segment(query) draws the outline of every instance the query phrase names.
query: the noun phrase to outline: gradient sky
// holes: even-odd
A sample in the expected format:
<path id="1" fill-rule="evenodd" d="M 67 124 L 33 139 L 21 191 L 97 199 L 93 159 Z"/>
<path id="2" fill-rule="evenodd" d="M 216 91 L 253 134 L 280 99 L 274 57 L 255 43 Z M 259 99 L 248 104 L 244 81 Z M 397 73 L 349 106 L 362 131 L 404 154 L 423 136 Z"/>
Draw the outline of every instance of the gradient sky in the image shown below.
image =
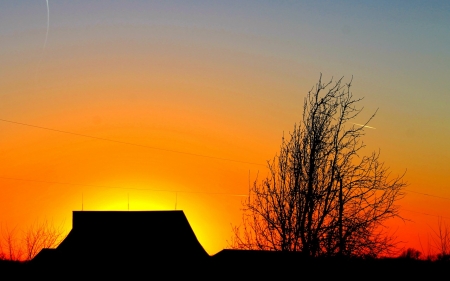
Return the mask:
<path id="1" fill-rule="evenodd" d="M 277 153 L 283 133 L 287 134 L 301 118 L 304 97 L 315 84 L 322 72 L 324 80 L 343 77 L 348 82 L 353 74 L 353 95 L 363 98 L 364 112 L 354 123 L 363 123 L 378 108 L 378 112 L 364 138 L 368 152 L 380 149 L 382 160 L 391 168 L 393 175 L 405 173 L 408 194 L 400 203 L 406 222 L 396 221 L 388 223 L 406 245 L 426 252 L 432 230 L 441 215 L 450 226 L 450 199 L 426 196 L 421 193 L 450 198 L 450 109 L 450 1 L 99 1 L 49 1 L 49 26 L 47 42 L 47 1 L 0 1 L 0 119 L 148 146 L 135 146 L 66 134 L 0 121 L 0 220 L 2 227 L 25 226 L 37 220 L 49 219 L 70 229 L 72 209 L 99 210 L 127 210 L 129 197 L 130 210 L 180 209 L 184 210 L 200 241 L 211 255 L 224 248 L 231 237 L 231 225 L 240 224 L 242 194 L 247 194 L 249 180 L 267 173 L 264 164 Z M 238 160 L 242 163 L 171 152 L 167 150 Z"/>

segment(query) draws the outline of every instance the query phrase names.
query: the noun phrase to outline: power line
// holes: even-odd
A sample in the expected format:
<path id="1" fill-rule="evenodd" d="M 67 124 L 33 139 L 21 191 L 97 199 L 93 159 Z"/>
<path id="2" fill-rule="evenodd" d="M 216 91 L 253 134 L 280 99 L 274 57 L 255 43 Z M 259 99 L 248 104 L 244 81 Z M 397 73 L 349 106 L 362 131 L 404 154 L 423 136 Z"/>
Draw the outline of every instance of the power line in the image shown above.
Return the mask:
<path id="1" fill-rule="evenodd" d="M 140 144 L 104 138 L 83 134 L 77 133 L 45 127 L 24 123 L 18 122 L 2 119 L 0 121 L 18 125 L 41 129 L 55 132 L 73 135 L 89 138 L 106 141 L 123 144 L 147 148 L 157 150 L 175 153 L 193 156 L 208 158 L 212 159 L 228 161 L 232 162 L 248 164 L 262 166 L 266 166 L 259 163 L 252 162 L 220 157 L 201 154 L 186 152 L 176 150 L 160 148 L 157 147 Z"/>
<path id="2" fill-rule="evenodd" d="M 402 210 L 415 213 L 424 215 L 429 216 L 437 217 L 439 218 L 450 219 L 450 217 L 441 216 L 437 215 L 430 214 L 416 211 L 409 210 L 407 209 L 401 208 L 401 210 Z"/>
<path id="3" fill-rule="evenodd" d="M 175 192 L 188 193 L 198 193 L 213 194 L 222 195 L 239 196 L 243 196 L 247 197 L 249 194 L 242 194 L 222 193 L 218 192 L 216 193 L 212 192 L 192 191 L 168 190 L 162 189 L 135 188 L 127 187 L 117 187 L 109 186 L 95 185 L 76 183 L 65 182 L 49 181 L 17 178 L 5 177 L 0 176 L 0 179 L 14 180 L 19 181 L 25 181 L 34 182 L 47 183 L 56 184 L 71 185 L 91 187 L 106 188 L 120 189 L 131 190 L 144 190 L 151 191 L 168 192 L 172 192 L 177 193 Z M 405 189 L 406 191 L 419 194 L 421 195 L 433 197 L 448 200 L 450 200 L 450 198 L 438 196 L 420 192 L 413 191 Z"/>
<path id="4" fill-rule="evenodd" d="M 249 195 L 245 194 L 223 193 L 219 192 L 215 192 L 193 191 L 173 190 L 161 189 L 139 188 L 124 187 L 110 186 L 95 185 L 75 183 L 64 182 L 50 181 L 39 180 L 27 179 L 14 178 L 6 177 L 0 177 L 0 179 L 34 182 L 45 183 L 55 184 L 70 185 L 81 186 L 101 188 L 116 189 L 131 190 L 152 191 L 161 192 L 182 193 L 199 194 L 220 195 L 224 195 L 240 197 L 246 197 Z"/>
<path id="5" fill-rule="evenodd" d="M 145 145 L 128 142 L 121 141 L 93 136 L 84 134 L 77 133 L 61 130 L 40 126 L 24 123 L 4 119 L 0 119 L 0 121 L 18 125 L 41 129 L 55 132 L 73 135 L 106 141 L 129 145 L 147 148 L 157 150 L 194 156 L 227 161 L 262 166 L 266 166 L 259 163 L 232 159 L 200 154 L 193 153 L 161 148 Z M 106 188 L 129 189 L 143 190 L 162 191 L 173 192 L 196 193 L 206 193 L 204 192 L 196 192 L 174 191 L 165 190 L 143 189 L 132 188 L 116 187 L 98 186 L 81 184 L 71 183 L 66 183 L 47 181 L 41 181 L 20 179 L 1 177 L 0 178 L 6 179 L 26 181 L 31 181 L 38 182 L 59 184 L 76 185 L 85 186 Z M 450 200 L 450 198 L 421 192 L 413 191 L 408 189 L 404 189 L 405 191 L 426 196 L 443 199 L 446 200 Z M 220 193 L 207 193 L 210 194 L 215 194 L 232 195 L 234 194 Z M 246 195 L 233 195 L 236 196 L 248 196 Z"/>
<path id="6" fill-rule="evenodd" d="M 46 183 L 55 184 L 70 185 L 91 187 L 102 188 L 115 189 L 132 190 L 145 191 L 166 192 L 175 193 L 176 195 L 179 193 L 198 194 L 219 195 L 223 195 L 239 197 L 248 197 L 248 194 L 223 193 L 219 192 L 192 191 L 174 190 L 161 189 L 139 188 L 124 187 L 112 186 L 94 185 L 86 184 L 65 182 L 51 181 L 37 180 L 29 179 L 25 179 L 6 177 L 1 177 L 0 175 L 0 179 L 33 182 Z M 450 219 L 450 217 L 447 217 L 420 212 L 402 208 L 400 209 L 402 210 L 428 216 L 438 217 L 439 218 Z M 440 197 L 418 192 L 413 192 L 423 195 L 441 198 L 444 199 L 448 199 L 450 198 Z"/>
<path id="7" fill-rule="evenodd" d="M 438 198 L 448 200 L 450 200 L 450 198 L 446 197 L 439 196 L 431 194 L 419 192 L 406 189 L 404 189 L 405 191 L 418 194 L 426 196 Z"/>

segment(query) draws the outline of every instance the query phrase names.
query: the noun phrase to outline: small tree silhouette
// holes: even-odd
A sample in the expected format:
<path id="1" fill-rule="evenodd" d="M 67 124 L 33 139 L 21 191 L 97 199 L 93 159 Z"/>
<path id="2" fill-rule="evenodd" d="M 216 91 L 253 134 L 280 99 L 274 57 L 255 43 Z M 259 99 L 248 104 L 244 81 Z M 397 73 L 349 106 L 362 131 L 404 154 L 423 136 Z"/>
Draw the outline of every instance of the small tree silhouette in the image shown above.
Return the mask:
<path id="1" fill-rule="evenodd" d="M 421 252 L 416 249 L 412 248 L 407 248 L 409 249 L 404 250 L 400 256 L 400 258 L 402 258 L 418 260 L 422 254 Z"/>
<path id="2" fill-rule="evenodd" d="M 24 240 L 24 244 L 26 248 L 26 259 L 29 260 L 33 259 L 43 248 L 53 248 L 57 246 L 64 238 L 63 232 L 62 225 L 55 227 L 53 223 L 50 223 L 46 220 L 42 222 L 37 222 L 33 224 L 25 231 Z"/>
<path id="3" fill-rule="evenodd" d="M 272 161 L 268 162 L 269 175 L 261 181 L 255 180 L 248 198 L 243 204 L 243 225 L 233 228 L 232 248 L 286 251 L 300 251 L 309 256 L 375 256 L 391 251 L 396 244 L 394 236 L 388 234 L 383 224 L 387 219 L 399 217 L 397 202 L 403 196 L 402 189 L 406 184 L 402 181 L 403 175 L 391 178 L 389 170 L 379 159 L 379 152 L 366 156 L 359 155 L 365 146 L 361 140 L 368 123 L 374 117 L 375 113 L 362 125 L 352 123 L 362 110 L 356 106 L 363 99 L 354 99 L 351 90 L 351 81 L 346 84 L 342 82 L 342 78 L 335 82 L 323 83 L 320 75 L 318 83 L 308 94 L 304 103 L 302 121 L 285 140 L 283 136 L 279 154 Z"/>
<path id="4" fill-rule="evenodd" d="M 432 235 L 433 233 L 432 239 L 434 246 L 438 253 L 437 254 L 437 259 L 440 260 L 450 260 L 450 229 L 447 224 L 443 223 L 441 216 L 440 218 L 439 216 L 437 224 L 437 228 L 436 230 L 432 229 Z"/>
<path id="5" fill-rule="evenodd" d="M 30 226 L 24 231 L 20 233 L 15 226 L 11 231 L 8 227 L 2 228 L 0 243 L 0 259 L 13 261 L 28 260 L 32 259 L 44 248 L 55 248 L 64 238 L 64 232 L 62 224 L 57 227 L 52 223 L 45 220 L 41 222 L 37 221 Z"/>
<path id="6" fill-rule="evenodd" d="M 0 255 L 1 259 L 5 260 L 18 261 L 22 260 L 24 254 L 22 246 L 20 242 L 20 238 L 18 237 L 18 233 L 16 227 L 11 230 L 7 225 L 5 228 L 1 227 L 1 235 L 2 241 L 0 241 L 0 249 L 1 253 Z"/>

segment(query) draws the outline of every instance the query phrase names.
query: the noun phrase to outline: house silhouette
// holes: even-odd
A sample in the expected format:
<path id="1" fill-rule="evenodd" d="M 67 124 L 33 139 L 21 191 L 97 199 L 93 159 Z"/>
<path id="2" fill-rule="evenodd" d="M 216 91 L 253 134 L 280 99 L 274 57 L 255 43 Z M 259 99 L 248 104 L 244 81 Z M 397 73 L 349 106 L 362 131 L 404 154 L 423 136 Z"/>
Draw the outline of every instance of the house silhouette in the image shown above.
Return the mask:
<path id="1" fill-rule="evenodd" d="M 197 239 L 183 211 L 73 211 L 73 219 L 72 230 L 56 249 L 43 249 L 31 262 L 40 266 L 82 266 L 95 264 L 100 261 L 112 265 L 121 265 L 166 264 L 182 263 L 186 261 L 203 261 L 210 258 Z"/>

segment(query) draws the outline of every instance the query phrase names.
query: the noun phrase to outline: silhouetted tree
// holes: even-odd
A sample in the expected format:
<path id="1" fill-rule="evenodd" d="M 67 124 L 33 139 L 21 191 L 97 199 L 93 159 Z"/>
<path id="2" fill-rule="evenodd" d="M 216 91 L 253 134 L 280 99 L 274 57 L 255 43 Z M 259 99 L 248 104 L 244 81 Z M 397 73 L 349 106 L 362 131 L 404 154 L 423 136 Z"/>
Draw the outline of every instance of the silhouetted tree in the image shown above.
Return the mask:
<path id="1" fill-rule="evenodd" d="M 0 242 L 0 258 L 3 260 L 17 261 L 21 260 L 24 254 L 22 246 L 20 242 L 16 228 L 11 229 L 7 227 L 1 229 L 1 236 L 2 240 Z"/>
<path id="2" fill-rule="evenodd" d="M 261 181 L 255 180 L 248 198 L 243 204 L 243 224 L 235 228 L 231 248 L 285 251 L 300 251 L 310 256 L 332 256 L 336 255 L 355 256 L 376 256 L 392 249 L 395 244 L 394 236 L 388 234 L 383 224 L 388 218 L 399 217 L 398 208 L 395 203 L 403 196 L 402 189 L 406 184 L 402 181 L 403 175 L 391 179 L 389 170 L 379 159 L 379 152 L 364 156 L 359 155 L 365 146 L 361 139 L 364 134 L 364 130 L 376 112 L 362 126 L 351 122 L 363 111 L 356 105 L 363 99 L 354 99 L 350 91 L 351 83 L 343 84 L 342 78 L 335 82 L 322 83 L 321 75 L 318 83 L 308 94 L 304 102 L 302 122 L 295 126 L 287 139 L 283 137 L 279 154 L 272 161 L 268 161 L 269 175 Z"/>
<path id="3" fill-rule="evenodd" d="M 37 222 L 32 225 L 25 231 L 24 236 L 24 242 L 26 257 L 27 260 L 31 260 L 44 248 L 54 248 L 59 245 L 61 241 L 65 238 L 63 228 L 62 230 L 61 224 L 59 227 L 55 227 L 54 224 L 50 223 L 46 220 L 42 222 Z"/>
<path id="4" fill-rule="evenodd" d="M 438 260 L 450 260 L 450 229 L 447 224 L 446 224 L 442 222 L 442 218 L 438 218 L 437 228 L 436 230 L 432 229 L 433 233 L 432 239 L 434 248 L 438 251 L 436 256 Z"/>
<path id="5" fill-rule="evenodd" d="M 401 258 L 410 259 L 418 260 L 422 254 L 421 252 L 416 249 L 412 248 L 407 248 L 409 249 L 404 250 L 399 257 Z"/>
<path id="6" fill-rule="evenodd" d="M 0 259 L 13 261 L 28 260 L 32 259 L 44 248 L 54 248 L 65 238 L 62 226 L 57 227 L 46 220 L 42 222 L 37 221 L 21 233 L 14 227 L 11 231 L 8 227 L 2 228 L 2 233 L 0 241 Z"/>

